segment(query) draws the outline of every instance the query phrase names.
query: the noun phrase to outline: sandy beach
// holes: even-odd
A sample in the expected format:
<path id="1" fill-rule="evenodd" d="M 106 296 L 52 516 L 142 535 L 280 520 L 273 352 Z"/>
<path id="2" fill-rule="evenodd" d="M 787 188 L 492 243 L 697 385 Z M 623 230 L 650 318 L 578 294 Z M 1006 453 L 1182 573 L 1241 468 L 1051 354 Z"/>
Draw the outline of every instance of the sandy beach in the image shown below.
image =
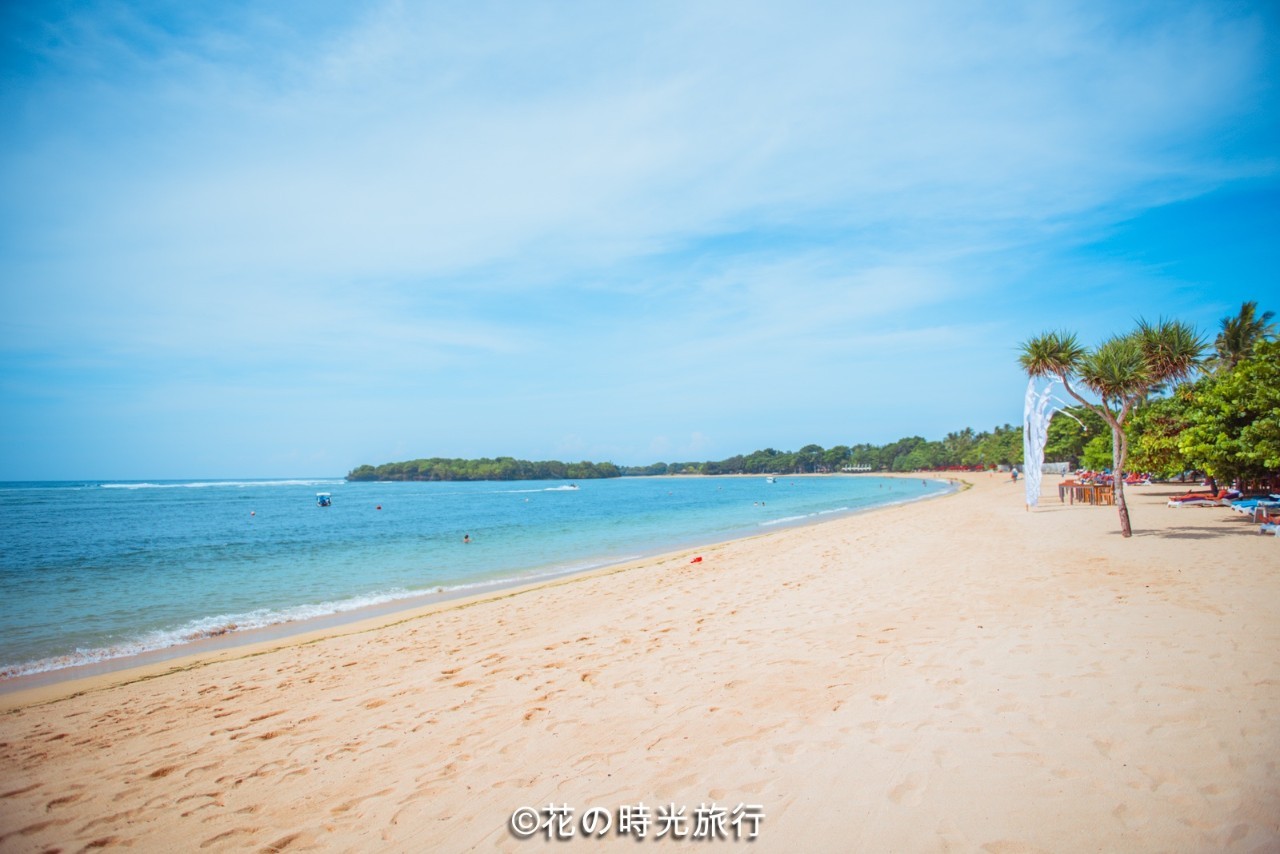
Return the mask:
<path id="1" fill-rule="evenodd" d="M 1165 507 L 1173 485 L 1129 489 L 1135 537 L 1121 539 L 1114 508 L 1060 505 L 1053 477 L 1034 513 L 1004 475 L 967 475 L 971 487 L 954 495 L 699 549 L 284 642 L 0 697 L 0 851 L 131 847 L 135 850 L 516 851 L 580 845 L 635 850 L 642 804 L 651 812 L 645 844 L 716 834 L 719 848 L 753 841 L 758 851 L 1276 851 L 1280 842 L 1280 544 L 1228 509 Z M 549 827 L 524 838 L 512 830 L 512 814 L 524 806 Z M 683 826 L 658 817 L 684 808 Z M 607 836 L 585 840 L 607 820 Z"/>

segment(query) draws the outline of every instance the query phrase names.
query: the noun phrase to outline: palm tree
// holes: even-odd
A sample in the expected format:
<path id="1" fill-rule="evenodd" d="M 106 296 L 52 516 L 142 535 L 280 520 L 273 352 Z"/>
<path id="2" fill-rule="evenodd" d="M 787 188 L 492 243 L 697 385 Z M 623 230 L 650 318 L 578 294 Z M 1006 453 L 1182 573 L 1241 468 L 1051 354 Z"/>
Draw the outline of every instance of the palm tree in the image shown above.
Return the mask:
<path id="1" fill-rule="evenodd" d="M 1276 324 L 1270 322 L 1276 316 L 1274 311 L 1264 312 L 1261 316 L 1257 316 L 1257 302 L 1248 300 L 1242 304 L 1239 315 L 1223 318 L 1221 322 L 1221 331 L 1215 341 L 1218 369 L 1230 369 L 1252 352 L 1254 345 L 1260 341 L 1273 339 L 1277 333 Z"/>
<path id="2" fill-rule="evenodd" d="M 1123 486 L 1123 471 L 1128 452 L 1128 444 L 1123 425 L 1128 413 L 1153 390 L 1164 384 L 1186 378 L 1198 367 L 1204 344 L 1191 327 L 1179 322 L 1162 320 L 1155 324 L 1140 320 L 1134 332 L 1109 339 L 1090 352 L 1081 346 L 1075 334 L 1047 333 L 1023 343 L 1019 363 L 1031 377 L 1054 377 L 1063 383 L 1064 389 L 1081 403 L 1100 415 L 1112 427 L 1114 485 L 1122 536 L 1128 538 L 1132 532 Z M 1100 403 L 1089 402 L 1072 386 L 1073 379 L 1098 396 Z"/>

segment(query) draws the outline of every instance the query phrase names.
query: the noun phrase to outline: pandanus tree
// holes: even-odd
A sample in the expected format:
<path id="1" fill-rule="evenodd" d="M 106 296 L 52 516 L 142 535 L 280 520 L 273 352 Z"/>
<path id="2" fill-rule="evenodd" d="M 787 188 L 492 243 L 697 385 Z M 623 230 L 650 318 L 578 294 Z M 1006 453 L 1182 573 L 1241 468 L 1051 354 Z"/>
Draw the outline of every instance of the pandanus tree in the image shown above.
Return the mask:
<path id="1" fill-rule="evenodd" d="M 1128 452 L 1128 441 L 1124 431 L 1124 422 L 1133 409 L 1153 391 L 1189 376 L 1199 365 L 1204 343 L 1190 326 L 1176 321 L 1163 321 L 1153 324 L 1140 320 L 1132 333 L 1108 339 L 1093 349 L 1083 347 L 1075 334 L 1051 331 L 1021 344 L 1020 364 L 1030 377 L 1056 377 L 1070 395 L 1104 419 L 1111 428 L 1115 499 L 1123 537 L 1131 537 L 1132 530 L 1124 492 L 1123 471 Z M 1076 383 L 1096 395 L 1099 402 L 1089 401 L 1077 390 Z"/>

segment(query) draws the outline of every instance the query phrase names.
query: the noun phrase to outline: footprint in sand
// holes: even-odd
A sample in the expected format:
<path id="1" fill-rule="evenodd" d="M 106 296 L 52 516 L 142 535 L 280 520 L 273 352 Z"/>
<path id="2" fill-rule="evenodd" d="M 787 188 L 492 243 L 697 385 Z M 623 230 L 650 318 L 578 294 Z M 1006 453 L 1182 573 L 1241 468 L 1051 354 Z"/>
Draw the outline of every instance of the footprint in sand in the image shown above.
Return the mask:
<path id="1" fill-rule="evenodd" d="M 922 798 L 922 793 L 917 775 L 909 775 L 907 779 L 890 790 L 888 796 L 891 801 L 896 804 L 912 806 L 919 804 Z"/>

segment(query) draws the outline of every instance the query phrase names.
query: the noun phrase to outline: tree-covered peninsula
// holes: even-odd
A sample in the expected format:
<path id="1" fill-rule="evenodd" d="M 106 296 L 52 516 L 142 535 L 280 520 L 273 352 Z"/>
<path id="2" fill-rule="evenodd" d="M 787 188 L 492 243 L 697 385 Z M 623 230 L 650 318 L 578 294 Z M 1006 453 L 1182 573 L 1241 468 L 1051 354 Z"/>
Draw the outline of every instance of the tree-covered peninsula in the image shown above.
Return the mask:
<path id="1" fill-rule="evenodd" d="M 612 463 L 541 461 L 520 460 L 509 457 L 464 459 L 434 458 L 388 463 L 377 466 L 362 465 L 347 474 L 347 481 L 500 481 L 523 480 L 581 480 L 618 477 L 623 472 Z"/>
<path id="2" fill-rule="evenodd" d="M 813 443 L 795 451 L 781 451 L 769 448 L 717 461 L 683 462 L 657 462 L 644 466 L 620 466 L 610 463 L 543 461 L 535 462 L 508 457 L 473 459 L 435 458 L 361 466 L 347 474 L 348 481 L 454 481 L 583 480 L 624 476 L 767 474 L 829 473 L 847 471 L 911 471 L 920 469 L 979 468 L 1021 462 L 1021 428 L 1005 425 L 984 433 L 968 429 L 955 433 L 936 443 L 914 435 L 882 446 L 868 444 L 840 445 L 827 449 Z"/>

